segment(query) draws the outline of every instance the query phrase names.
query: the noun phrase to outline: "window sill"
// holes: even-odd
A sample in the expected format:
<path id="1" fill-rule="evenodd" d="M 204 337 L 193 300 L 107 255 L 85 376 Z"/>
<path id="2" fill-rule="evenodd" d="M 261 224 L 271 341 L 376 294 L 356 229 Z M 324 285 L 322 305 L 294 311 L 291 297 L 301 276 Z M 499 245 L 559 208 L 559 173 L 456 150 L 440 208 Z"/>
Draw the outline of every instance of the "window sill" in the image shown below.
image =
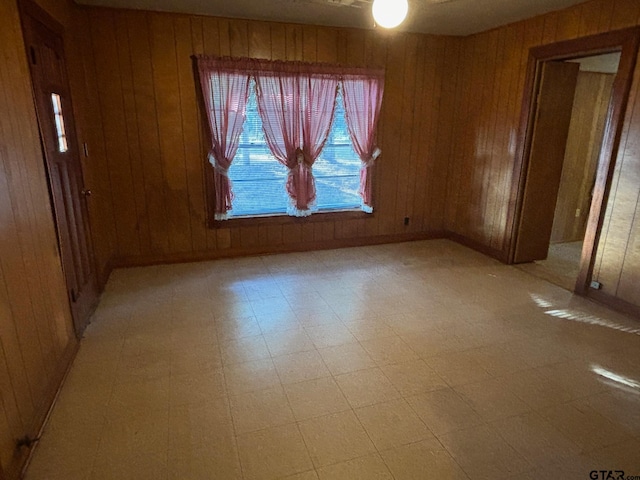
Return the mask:
<path id="1" fill-rule="evenodd" d="M 359 209 L 355 210 L 333 211 L 324 213 L 319 212 L 307 217 L 295 217 L 284 214 L 267 215 L 261 216 L 232 218 L 224 221 L 209 220 L 208 227 L 212 229 L 230 228 L 269 225 L 282 225 L 312 223 L 331 221 L 339 221 L 361 219 L 372 218 L 375 213 L 366 213 Z"/>

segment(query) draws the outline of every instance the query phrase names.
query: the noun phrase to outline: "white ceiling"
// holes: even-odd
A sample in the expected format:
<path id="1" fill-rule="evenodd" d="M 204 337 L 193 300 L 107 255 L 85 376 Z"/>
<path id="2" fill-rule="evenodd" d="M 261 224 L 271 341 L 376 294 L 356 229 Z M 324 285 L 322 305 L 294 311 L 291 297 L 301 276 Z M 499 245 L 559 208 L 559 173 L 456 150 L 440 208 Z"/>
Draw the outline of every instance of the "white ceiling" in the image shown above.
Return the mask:
<path id="1" fill-rule="evenodd" d="M 374 23 L 371 15 L 370 0 L 75 0 L 81 4 L 123 8 L 200 14 L 238 18 L 345 27 L 372 28 Z M 408 31 L 437 34 L 466 35 L 483 31 L 520 20 L 581 3 L 586 0 L 409 0 L 410 10 L 407 20 L 400 29 Z"/>

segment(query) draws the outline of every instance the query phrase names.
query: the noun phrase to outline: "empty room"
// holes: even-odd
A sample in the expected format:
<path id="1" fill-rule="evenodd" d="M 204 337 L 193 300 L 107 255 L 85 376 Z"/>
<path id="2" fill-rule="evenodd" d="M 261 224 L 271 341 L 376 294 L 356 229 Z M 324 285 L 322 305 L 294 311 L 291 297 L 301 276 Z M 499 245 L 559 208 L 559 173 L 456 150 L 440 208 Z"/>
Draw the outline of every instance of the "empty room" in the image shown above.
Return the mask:
<path id="1" fill-rule="evenodd" d="M 640 1 L 629 0 L 0 0 L 0 480 L 358 480 L 640 479 Z"/>

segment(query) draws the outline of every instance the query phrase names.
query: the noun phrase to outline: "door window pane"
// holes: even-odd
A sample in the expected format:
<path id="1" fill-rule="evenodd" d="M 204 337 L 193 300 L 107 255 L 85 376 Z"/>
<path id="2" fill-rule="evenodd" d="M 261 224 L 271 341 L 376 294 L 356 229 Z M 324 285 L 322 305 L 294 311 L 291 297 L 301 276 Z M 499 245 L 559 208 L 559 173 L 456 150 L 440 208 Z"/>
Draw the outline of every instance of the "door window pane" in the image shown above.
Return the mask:
<path id="1" fill-rule="evenodd" d="M 68 148 L 67 140 L 60 96 L 57 94 L 53 93 L 51 94 L 55 122 L 58 141 L 58 151 L 61 153 L 67 152 Z"/>

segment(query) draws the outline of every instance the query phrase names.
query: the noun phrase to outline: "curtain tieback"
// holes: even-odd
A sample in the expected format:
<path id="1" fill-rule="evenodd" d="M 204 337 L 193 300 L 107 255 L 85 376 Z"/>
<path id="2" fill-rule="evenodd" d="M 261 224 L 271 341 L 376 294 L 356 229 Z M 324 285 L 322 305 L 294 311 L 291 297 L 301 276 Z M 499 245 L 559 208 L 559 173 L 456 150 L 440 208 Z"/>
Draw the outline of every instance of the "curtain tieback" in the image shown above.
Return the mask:
<path id="1" fill-rule="evenodd" d="M 208 157 L 209 161 L 216 171 L 217 172 L 222 175 L 226 177 L 228 177 L 228 168 L 224 168 L 220 166 L 214 156 L 213 152 L 209 152 Z"/>
<path id="2" fill-rule="evenodd" d="M 369 167 L 373 166 L 378 157 L 380 156 L 382 152 L 380 148 L 376 147 L 368 160 L 363 162 L 365 167 Z"/>
<path id="3" fill-rule="evenodd" d="M 298 148 L 296 151 L 296 156 L 297 164 L 304 167 L 308 170 L 311 171 L 312 169 L 312 165 L 308 157 L 302 149 Z"/>

